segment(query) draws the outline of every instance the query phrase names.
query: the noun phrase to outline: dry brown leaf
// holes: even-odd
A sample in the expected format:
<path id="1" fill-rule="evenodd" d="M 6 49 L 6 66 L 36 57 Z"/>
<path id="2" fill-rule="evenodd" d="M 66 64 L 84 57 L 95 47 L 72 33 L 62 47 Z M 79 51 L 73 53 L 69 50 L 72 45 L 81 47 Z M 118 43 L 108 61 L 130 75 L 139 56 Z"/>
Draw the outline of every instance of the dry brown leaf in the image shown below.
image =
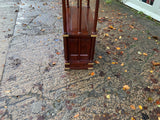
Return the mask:
<path id="1" fill-rule="evenodd" d="M 46 29 L 41 29 L 42 32 L 46 31 L 44 30 Z"/>
<path id="2" fill-rule="evenodd" d="M 134 26 L 130 25 L 128 26 L 133 29 L 134 29 Z"/>
<path id="3" fill-rule="evenodd" d="M 130 105 L 130 106 L 134 111 L 136 109 L 134 105 Z"/>
<path id="4" fill-rule="evenodd" d="M 134 37 L 133 40 L 138 40 L 138 38 Z"/>
<path id="5" fill-rule="evenodd" d="M 60 52 L 56 52 L 57 55 L 60 55 Z"/>
<path id="6" fill-rule="evenodd" d="M 102 59 L 102 56 L 98 56 L 98 58 Z"/>
<path id="7" fill-rule="evenodd" d="M 160 66 L 160 62 L 156 62 L 152 61 L 152 65 L 156 66 Z"/>
<path id="8" fill-rule="evenodd" d="M 109 28 L 111 29 L 115 28 L 114 27 L 110 25 Z"/>
<path id="9" fill-rule="evenodd" d="M 100 64 L 100 62 L 96 60 L 95 61 L 96 64 Z"/>
<path id="10" fill-rule="evenodd" d="M 75 118 L 79 117 L 79 113 L 75 115 L 74 118 Z"/>

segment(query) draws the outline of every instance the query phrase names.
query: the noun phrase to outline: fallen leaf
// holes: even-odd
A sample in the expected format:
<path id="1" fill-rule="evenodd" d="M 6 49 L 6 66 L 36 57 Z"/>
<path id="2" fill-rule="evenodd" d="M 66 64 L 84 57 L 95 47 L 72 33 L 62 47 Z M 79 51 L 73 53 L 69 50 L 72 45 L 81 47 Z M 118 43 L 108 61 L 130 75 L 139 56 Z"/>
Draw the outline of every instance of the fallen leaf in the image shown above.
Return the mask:
<path id="1" fill-rule="evenodd" d="M 92 76 L 94 76 L 96 74 L 93 72 L 89 74 Z"/>
<path id="2" fill-rule="evenodd" d="M 102 59 L 102 56 L 98 56 L 98 58 Z"/>
<path id="3" fill-rule="evenodd" d="M 116 47 L 117 51 L 118 50 L 122 49 L 120 47 Z"/>
<path id="4" fill-rule="evenodd" d="M 124 72 L 128 72 L 126 69 Z"/>
<path id="5" fill-rule="evenodd" d="M 112 78 L 110 77 L 106 78 L 109 80 Z"/>
<path id="6" fill-rule="evenodd" d="M 157 100 L 156 103 L 158 105 L 160 105 L 160 100 Z"/>
<path id="7" fill-rule="evenodd" d="M 10 93 L 11 91 L 12 90 L 9 90 L 5 91 L 5 93 Z"/>
<path id="8" fill-rule="evenodd" d="M 57 19 L 61 19 L 62 17 L 63 16 L 59 16 L 58 18 L 57 16 Z"/>
<path id="9" fill-rule="evenodd" d="M 160 120 L 160 117 L 158 117 L 158 120 Z"/>
<path id="10" fill-rule="evenodd" d="M 131 117 L 131 120 L 137 120 L 133 117 Z"/>
<path id="11" fill-rule="evenodd" d="M 151 39 L 151 37 L 148 37 L 148 39 Z"/>
<path id="12" fill-rule="evenodd" d="M 159 107 L 160 107 L 160 105 L 156 105 Z"/>
<path id="13" fill-rule="evenodd" d="M 114 27 L 110 25 L 109 28 L 111 29 L 115 28 Z"/>
<path id="14" fill-rule="evenodd" d="M 79 113 L 75 115 L 74 118 L 75 118 L 79 117 Z"/>
<path id="15" fill-rule="evenodd" d="M 96 64 L 100 64 L 100 62 L 96 60 L 95 61 Z"/>
<path id="16" fill-rule="evenodd" d="M 156 66 L 160 66 L 160 62 L 156 62 L 152 61 L 152 65 Z"/>
<path id="17" fill-rule="evenodd" d="M 150 73 L 153 73 L 155 71 L 151 70 Z"/>
<path id="18" fill-rule="evenodd" d="M 42 32 L 46 31 L 44 30 L 46 29 L 41 29 Z"/>
<path id="19" fill-rule="evenodd" d="M 123 88 L 123 90 L 129 90 L 130 88 L 128 85 L 124 85 Z"/>
<path id="20" fill-rule="evenodd" d="M 106 95 L 106 98 L 109 99 L 110 99 L 110 95 Z"/>
<path id="21" fill-rule="evenodd" d="M 140 105 L 138 106 L 141 111 L 142 109 L 144 108 Z"/>
<path id="22" fill-rule="evenodd" d="M 104 12 L 104 10 L 101 10 L 101 12 Z"/>
<path id="23" fill-rule="evenodd" d="M 4 106 L 4 108 L 7 108 L 7 106 Z"/>
<path id="24" fill-rule="evenodd" d="M 134 37 L 133 40 L 138 40 L 138 38 Z"/>
<path id="25" fill-rule="evenodd" d="M 111 48 L 107 46 L 106 48 L 109 49 Z"/>
<path id="26" fill-rule="evenodd" d="M 134 105 L 130 105 L 130 106 L 134 111 L 136 109 Z"/>
<path id="27" fill-rule="evenodd" d="M 107 33 L 104 35 L 107 37 L 110 35 Z"/>
<path id="28" fill-rule="evenodd" d="M 156 36 L 152 36 L 153 39 L 157 40 L 160 39 Z"/>
<path id="29" fill-rule="evenodd" d="M 128 26 L 133 29 L 134 29 L 134 26 L 130 25 Z"/>
<path id="30" fill-rule="evenodd" d="M 119 39 L 123 38 L 121 37 L 123 36 L 119 36 Z"/>
<path id="31" fill-rule="evenodd" d="M 56 52 L 57 55 L 60 55 L 60 52 Z"/>
<path id="32" fill-rule="evenodd" d="M 139 50 L 138 53 L 139 55 L 143 55 L 142 54 Z"/>
<path id="33" fill-rule="evenodd" d="M 118 62 L 112 62 L 112 64 L 118 64 Z"/>
<path id="34" fill-rule="evenodd" d="M 57 62 L 53 62 L 52 65 L 55 65 L 56 63 Z"/>
<path id="35" fill-rule="evenodd" d="M 149 55 L 147 53 L 143 53 L 144 57 L 145 56 Z"/>
<path id="36" fill-rule="evenodd" d="M 121 66 L 124 66 L 124 63 L 121 63 Z"/>

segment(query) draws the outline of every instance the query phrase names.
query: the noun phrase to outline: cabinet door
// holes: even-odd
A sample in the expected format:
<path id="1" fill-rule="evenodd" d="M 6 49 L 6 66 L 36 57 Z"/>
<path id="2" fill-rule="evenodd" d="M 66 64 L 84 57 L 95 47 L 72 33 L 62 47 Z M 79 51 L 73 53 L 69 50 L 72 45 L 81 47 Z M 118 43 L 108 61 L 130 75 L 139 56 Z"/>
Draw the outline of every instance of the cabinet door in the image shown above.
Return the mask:
<path id="1" fill-rule="evenodd" d="M 73 62 L 86 62 L 84 61 L 88 62 L 89 60 L 90 55 L 91 51 L 91 38 L 83 37 L 85 38 L 79 37 L 81 38 L 69 38 L 68 41 L 68 46 L 69 56 L 69 60 Z"/>

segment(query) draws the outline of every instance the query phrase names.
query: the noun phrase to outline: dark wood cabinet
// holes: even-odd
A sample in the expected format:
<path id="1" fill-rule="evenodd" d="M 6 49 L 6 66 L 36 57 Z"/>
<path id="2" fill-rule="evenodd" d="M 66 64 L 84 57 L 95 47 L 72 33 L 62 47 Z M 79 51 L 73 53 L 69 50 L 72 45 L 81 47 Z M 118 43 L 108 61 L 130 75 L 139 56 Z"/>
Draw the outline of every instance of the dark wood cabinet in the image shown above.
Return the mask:
<path id="1" fill-rule="evenodd" d="M 90 7 L 90 0 L 87 0 L 87 6 L 82 6 L 82 0 L 77 0 L 77 5 L 75 6 L 70 6 L 69 4 L 69 0 L 62 0 L 63 16 L 63 23 L 64 33 L 63 37 L 64 41 L 64 45 L 65 63 L 65 69 L 93 69 L 93 63 L 95 44 L 96 37 L 97 35 L 96 30 L 98 14 L 99 2 L 99 0 L 96 0 L 95 7 L 95 12 L 93 13 Z"/>

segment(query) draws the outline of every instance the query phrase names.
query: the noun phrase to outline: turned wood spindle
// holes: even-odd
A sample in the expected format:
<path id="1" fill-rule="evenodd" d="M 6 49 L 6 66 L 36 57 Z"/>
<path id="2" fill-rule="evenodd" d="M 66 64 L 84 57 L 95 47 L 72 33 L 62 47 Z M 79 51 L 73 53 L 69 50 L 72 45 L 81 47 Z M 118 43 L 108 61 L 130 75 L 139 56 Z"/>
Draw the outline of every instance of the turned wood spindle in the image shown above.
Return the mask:
<path id="1" fill-rule="evenodd" d="M 82 22 L 81 24 L 82 18 L 82 0 L 80 0 L 80 4 L 79 15 L 79 34 L 81 31 L 81 26 Z"/>
<path id="2" fill-rule="evenodd" d="M 77 8 L 79 8 L 79 0 L 77 0 Z"/>
<path id="3" fill-rule="evenodd" d="M 69 8 L 69 0 L 67 0 L 67 8 Z"/>
<path id="4" fill-rule="evenodd" d="M 62 8 L 63 18 L 63 22 L 64 34 L 67 34 L 67 30 L 66 21 L 66 7 L 65 0 L 62 0 L 62 6 L 63 10 Z"/>
<path id="5" fill-rule="evenodd" d="M 93 32 L 95 35 L 96 31 L 97 24 L 98 16 L 99 4 L 99 0 L 96 0 L 95 11 L 94 23 Z"/>
<path id="6" fill-rule="evenodd" d="M 90 8 L 90 0 L 88 0 L 87 5 L 88 8 Z"/>

